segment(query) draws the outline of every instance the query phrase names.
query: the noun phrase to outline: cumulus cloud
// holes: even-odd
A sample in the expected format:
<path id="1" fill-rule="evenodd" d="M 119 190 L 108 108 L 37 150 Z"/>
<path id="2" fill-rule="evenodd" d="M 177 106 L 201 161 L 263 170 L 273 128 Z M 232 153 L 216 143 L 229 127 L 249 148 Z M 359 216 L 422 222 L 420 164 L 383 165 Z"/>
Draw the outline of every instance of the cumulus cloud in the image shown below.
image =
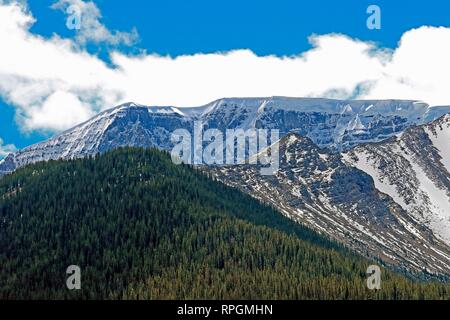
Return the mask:
<path id="1" fill-rule="evenodd" d="M 11 4 L 9 5 L 0 5 L 0 39 L 2 39 L 2 50 L 0 50 L 0 93 L 3 99 L 17 107 L 18 120 L 24 130 L 33 130 L 37 129 L 56 131 L 72 126 L 106 106 L 117 103 L 120 99 L 122 90 L 111 87 L 108 83 L 109 79 L 115 78 L 120 72 L 110 68 L 101 60 L 79 49 L 72 41 L 62 39 L 57 36 L 47 39 L 31 34 L 28 30 L 35 20 L 22 5 Z"/>
<path id="2" fill-rule="evenodd" d="M 7 144 L 5 145 L 3 140 L 4 139 L 0 138 L 0 160 L 7 156 L 7 155 L 16 151 L 18 149 L 12 144 Z"/>
<path id="3" fill-rule="evenodd" d="M 62 39 L 56 35 L 51 38 L 44 38 L 30 32 L 30 28 L 35 21 L 32 14 L 20 5 L 12 3 L 0 5 L 0 38 L 2 42 L 0 53 L 0 96 L 17 109 L 17 119 L 24 130 L 39 130 L 60 131 L 85 120 L 97 112 L 126 101 L 131 101 L 151 105 L 198 106 L 222 97 L 267 96 L 275 95 L 343 98 L 370 98 L 377 99 L 392 98 L 422 100 L 434 105 L 450 104 L 450 91 L 446 88 L 447 76 L 450 72 L 450 28 L 423 27 L 405 32 L 397 48 L 390 50 L 378 47 L 375 43 L 361 41 L 339 34 L 315 35 L 310 36 L 311 49 L 298 55 L 288 57 L 258 56 L 249 50 L 239 50 L 209 54 L 200 54 L 172 57 L 153 54 L 127 55 L 116 49 L 110 49 L 111 65 L 105 64 L 100 58 L 85 51 L 78 40 Z M 85 41 L 110 37 L 90 35 L 86 30 Z M 100 13 L 96 12 L 93 19 L 99 23 Z M 76 1 L 61 0 L 58 6 Z M 102 34 L 115 35 L 109 31 L 103 30 Z"/>
<path id="4" fill-rule="evenodd" d="M 448 77 L 450 74 L 450 28 L 440 27 L 430 27 L 424 26 L 404 33 L 398 46 L 391 56 L 390 61 L 383 69 L 383 75 L 376 82 L 369 92 L 364 96 L 368 98 L 380 98 L 421 99 L 433 105 L 450 105 L 450 90 L 448 90 Z"/>
<path id="5" fill-rule="evenodd" d="M 80 101 L 76 95 L 72 93 L 63 91 L 57 91 L 50 94 L 47 99 L 43 102 L 41 106 L 33 107 L 28 110 L 28 116 L 25 120 L 25 125 L 30 128 L 51 128 L 58 131 L 61 131 L 75 124 L 80 123 L 94 115 L 94 114 L 88 105 Z"/>
<path id="6" fill-rule="evenodd" d="M 128 46 L 134 44 L 138 38 L 138 34 L 135 28 L 130 32 L 124 32 L 115 30 L 111 31 L 104 26 L 100 21 L 102 17 L 101 13 L 97 6 L 91 1 L 85 2 L 81 0 L 59 0 L 51 6 L 51 8 L 60 10 L 66 13 L 69 19 L 75 18 L 80 21 L 72 21 L 68 20 L 69 25 L 77 23 L 77 32 L 74 40 L 83 45 L 89 42 L 98 43 L 96 44 L 104 43 L 112 45 L 118 45 L 123 44 Z"/>

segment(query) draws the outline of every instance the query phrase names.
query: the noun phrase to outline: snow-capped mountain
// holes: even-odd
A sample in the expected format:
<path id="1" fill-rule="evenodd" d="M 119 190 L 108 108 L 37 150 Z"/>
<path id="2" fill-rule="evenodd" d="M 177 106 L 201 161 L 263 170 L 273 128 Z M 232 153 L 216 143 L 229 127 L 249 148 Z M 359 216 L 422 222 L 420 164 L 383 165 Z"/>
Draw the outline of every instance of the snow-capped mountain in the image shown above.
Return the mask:
<path id="1" fill-rule="evenodd" d="M 427 125 L 410 127 L 397 137 L 393 137 L 381 143 L 361 145 L 346 153 L 344 157 L 348 163 L 365 172 L 372 177 L 378 190 L 388 195 L 408 213 L 409 217 L 418 223 L 431 229 L 437 237 L 450 245 L 450 115 L 446 115 Z"/>
<path id="2" fill-rule="evenodd" d="M 446 113 L 450 113 L 450 106 L 431 107 L 422 102 L 402 100 L 338 100 L 315 98 L 301 98 L 274 97 L 270 98 L 244 98 L 220 99 L 205 106 L 201 118 L 206 127 L 217 128 L 224 130 L 228 128 L 255 128 L 278 129 L 282 135 L 293 132 L 309 138 L 320 147 L 329 147 L 336 150 L 348 149 L 363 142 L 381 141 L 402 131 L 413 124 L 423 124 L 434 120 Z"/>
<path id="3" fill-rule="evenodd" d="M 159 107 L 151 107 L 128 103 L 106 111 L 83 123 L 44 142 L 33 145 L 10 155 L 0 162 L 0 175 L 10 172 L 19 167 L 39 161 L 82 157 L 124 146 L 158 147 L 169 151 L 173 146 L 169 135 L 176 129 L 193 130 L 194 121 L 201 121 L 205 129 L 216 128 L 223 130 L 235 128 L 256 128 L 279 129 L 282 137 L 291 131 L 307 137 L 319 146 L 332 148 L 334 150 L 348 149 L 361 143 L 379 141 L 399 133 L 413 124 L 427 123 L 450 111 L 450 107 L 430 107 L 423 102 L 398 100 L 375 100 L 371 101 L 353 100 L 348 101 L 340 100 L 305 98 L 272 97 L 268 98 L 230 98 L 218 100 L 201 107 L 191 108 Z"/>
<path id="4" fill-rule="evenodd" d="M 285 215 L 318 231 L 367 256 L 380 258 L 388 264 L 414 271 L 426 270 L 433 273 L 450 275 L 450 114 L 450 106 L 430 107 L 423 102 L 396 100 L 350 101 L 322 99 L 273 97 L 269 98 L 239 98 L 221 99 L 197 108 L 152 107 L 128 103 L 103 112 L 91 119 L 46 141 L 31 146 L 10 155 L 0 162 L 0 176 L 28 164 L 46 160 L 85 157 L 123 146 L 156 147 L 165 150 L 172 150 L 171 133 L 178 129 L 186 129 L 192 133 L 196 121 L 201 122 L 204 129 L 216 128 L 222 131 L 235 128 L 247 129 L 252 128 L 278 129 L 283 137 L 280 141 L 280 163 L 278 171 L 272 176 L 261 176 L 258 166 L 245 165 L 214 167 L 209 168 L 219 179 L 277 207 Z"/>
<path id="5" fill-rule="evenodd" d="M 285 215 L 322 233 L 364 255 L 380 259 L 389 265 L 415 272 L 427 271 L 431 273 L 450 276 L 450 246 L 434 233 L 436 224 L 424 224 L 400 204 L 395 201 L 396 195 L 391 192 L 391 196 L 378 190 L 371 176 L 345 161 L 349 156 L 343 158 L 341 154 L 318 148 L 310 139 L 291 133 L 280 140 L 279 145 L 280 167 L 273 176 L 261 175 L 259 167 L 254 165 L 222 166 L 204 168 L 217 178 L 227 184 L 238 188 L 264 202 L 272 205 Z M 394 166 L 390 172 L 393 179 L 397 179 L 396 174 L 404 169 Z M 405 184 L 403 192 L 415 194 L 416 190 Z M 449 132 L 434 136 L 436 141 L 442 141 Z M 442 206 L 448 198 L 432 198 Z M 444 176 L 436 180 L 444 186 L 445 180 L 448 176 Z M 434 126 L 427 126 L 430 131 L 426 134 L 434 135 L 431 128 L 438 129 Z M 440 160 L 436 151 L 434 160 Z M 442 169 L 439 163 L 435 168 Z M 388 152 L 382 156 L 390 157 Z M 385 144 L 379 143 L 380 149 Z M 442 196 L 442 191 L 435 196 Z M 424 191 L 423 198 L 427 195 Z"/>
<path id="6" fill-rule="evenodd" d="M 114 149 L 123 146 L 149 147 L 154 146 L 164 149 L 171 148 L 170 133 L 177 128 L 190 128 L 192 124 L 191 118 L 186 116 L 175 108 L 169 107 L 147 107 L 132 103 L 128 103 L 103 112 L 91 119 L 46 141 L 28 147 L 6 157 L 0 164 L 0 175 L 31 163 L 50 160 L 76 158 L 88 156 Z"/>

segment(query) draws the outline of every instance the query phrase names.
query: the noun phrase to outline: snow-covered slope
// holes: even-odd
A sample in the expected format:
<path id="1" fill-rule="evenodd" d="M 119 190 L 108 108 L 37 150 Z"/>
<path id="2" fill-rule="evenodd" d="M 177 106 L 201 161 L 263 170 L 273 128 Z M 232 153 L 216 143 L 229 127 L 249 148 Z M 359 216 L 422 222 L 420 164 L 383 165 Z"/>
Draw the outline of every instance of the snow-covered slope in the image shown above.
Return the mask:
<path id="1" fill-rule="evenodd" d="M 132 103 L 128 103 L 103 112 L 86 122 L 79 125 L 48 140 L 28 147 L 6 157 L 0 165 L 0 175 L 14 170 L 28 164 L 40 161 L 85 157 L 123 146 L 155 146 L 165 149 L 171 148 L 170 133 L 176 128 L 183 127 L 190 128 L 189 118 L 178 109 L 173 107 L 148 107 Z"/>
<path id="2" fill-rule="evenodd" d="M 238 127 L 245 128 L 268 128 L 279 129 L 281 133 L 286 134 L 292 132 L 308 137 L 320 147 L 329 147 L 339 150 L 348 149 L 360 143 L 367 142 L 380 141 L 402 131 L 413 124 L 422 124 L 433 120 L 442 115 L 450 112 L 450 107 L 444 107 L 433 108 L 422 102 L 403 100 L 340 100 L 313 98 L 300 98 L 272 97 L 270 98 L 234 98 L 217 100 L 205 106 L 202 116 L 208 127 L 215 127 L 222 129 Z"/>
<path id="3" fill-rule="evenodd" d="M 431 108 L 424 103 L 412 101 L 396 100 L 375 100 L 371 101 L 353 100 L 349 101 L 325 99 L 272 97 L 268 98 L 233 98 L 221 99 L 197 108 L 151 107 L 128 103 L 106 111 L 96 116 L 92 119 L 49 140 L 26 148 L 8 156 L 0 165 L 0 175 L 30 163 L 54 159 L 83 157 L 123 146 L 157 147 L 169 151 L 173 146 L 169 135 L 176 129 L 187 129 L 191 132 L 195 121 L 201 121 L 205 128 L 217 128 L 223 131 L 233 128 L 256 128 L 279 129 L 282 136 L 292 132 L 308 137 L 319 146 L 331 148 L 335 150 L 347 149 L 364 142 L 379 141 L 399 133 L 413 124 L 422 124 L 450 111 L 450 107 Z"/>
<path id="4" fill-rule="evenodd" d="M 192 133 L 195 121 L 201 121 L 205 129 L 217 128 L 223 131 L 234 128 L 263 128 L 280 130 L 280 167 L 274 176 L 261 176 L 258 166 L 235 166 L 210 168 L 222 181 L 239 188 L 264 201 L 269 202 L 289 217 L 333 238 L 363 254 L 382 259 L 387 263 L 416 271 L 427 270 L 435 273 L 450 274 L 450 194 L 449 121 L 450 107 L 431 107 L 421 102 L 397 100 L 349 101 L 321 99 L 272 97 L 268 98 L 237 98 L 221 99 L 197 108 L 151 107 L 128 103 L 106 111 L 83 123 L 46 141 L 31 146 L 10 155 L 0 162 L 0 176 L 28 164 L 46 160 L 85 157 L 123 146 L 157 147 L 166 150 L 172 150 L 171 133 L 177 129 L 186 129 Z"/>
<path id="5" fill-rule="evenodd" d="M 450 275 L 450 247 L 433 234 L 432 228 L 422 223 L 413 217 L 389 196 L 377 190 L 370 175 L 344 162 L 341 155 L 317 147 L 310 139 L 291 133 L 279 141 L 280 167 L 274 176 L 261 175 L 259 166 L 249 165 L 211 167 L 205 169 L 212 173 L 215 177 L 229 185 L 236 187 L 263 201 L 272 205 L 292 219 L 308 226 L 323 234 L 327 235 L 364 255 L 383 260 L 387 264 L 417 272 L 425 270 L 433 273 Z"/>
<path id="6" fill-rule="evenodd" d="M 413 219 L 419 223 L 429 227 L 435 235 L 450 245 L 450 115 L 446 115 L 427 125 L 411 127 L 399 136 L 380 143 L 361 145 L 345 154 L 345 158 L 348 163 L 365 172 L 373 178 L 377 189 L 393 198 L 409 215 Z"/>

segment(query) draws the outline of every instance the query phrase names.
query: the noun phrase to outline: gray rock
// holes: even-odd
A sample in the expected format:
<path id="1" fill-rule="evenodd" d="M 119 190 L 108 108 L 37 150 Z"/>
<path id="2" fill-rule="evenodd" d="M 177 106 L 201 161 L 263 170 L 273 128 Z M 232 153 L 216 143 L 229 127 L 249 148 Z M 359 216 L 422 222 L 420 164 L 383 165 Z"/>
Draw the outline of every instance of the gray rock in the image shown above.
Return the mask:
<path id="1" fill-rule="evenodd" d="M 221 99 L 201 107 L 195 108 L 151 107 L 128 103 L 106 111 L 85 122 L 46 141 L 30 146 L 10 155 L 0 163 L 0 175 L 4 174 L 31 163 L 53 159 L 65 159 L 83 157 L 103 152 L 122 146 L 156 147 L 169 151 L 173 146 L 170 140 L 170 135 L 175 129 L 184 128 L 192 132 L 194 121 L 202 121 L 205 128 L 217 128 L 221 130 L 236 128 L 256 128 L 279 129 L 282 136 L 292 132 L 308 137 L 320 147 L 328 147 L 335 151 L 345 150 L 365 142 L 380 141 L 401 132 L 411 125 L 424 123 L 450 111 L 450 107 L 431 108 L 424 103 L 399 100 L 349 101 L 325 99 L 301 98 L 273 97 L 269 98 L 237 98 Z"/>

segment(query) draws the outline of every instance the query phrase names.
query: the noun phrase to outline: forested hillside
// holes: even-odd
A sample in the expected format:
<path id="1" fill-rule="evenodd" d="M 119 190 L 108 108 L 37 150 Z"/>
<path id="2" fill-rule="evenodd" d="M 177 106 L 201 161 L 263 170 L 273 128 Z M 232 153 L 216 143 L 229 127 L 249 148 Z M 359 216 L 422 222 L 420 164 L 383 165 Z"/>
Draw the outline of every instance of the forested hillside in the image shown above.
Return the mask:
<path id="1" fill-rule="evenodd" d="M 40 163 L 23 168 L 0 180 L 0 299 L 40 298 L 91 299 L 211 299 L 215 298 L 258 299 L 399 299 L 450 298 L 450 288 L 448 284 L 412 282 L 405 277 L 383 269 L 381 290 L 371 291 L 366 288 L 366 268 L 371 262 L 355 255 L 311 231 L 289 220 L 271 208 L 236 190 L 212 180 L 199 171 L 183 165 L 173 165 L 168 154 L 153 150 L 124 148 L 88 159 Z M 67 290 L 66 285 L 66 267 L 77 264 L 82 269 L 81 290 Z"/>

